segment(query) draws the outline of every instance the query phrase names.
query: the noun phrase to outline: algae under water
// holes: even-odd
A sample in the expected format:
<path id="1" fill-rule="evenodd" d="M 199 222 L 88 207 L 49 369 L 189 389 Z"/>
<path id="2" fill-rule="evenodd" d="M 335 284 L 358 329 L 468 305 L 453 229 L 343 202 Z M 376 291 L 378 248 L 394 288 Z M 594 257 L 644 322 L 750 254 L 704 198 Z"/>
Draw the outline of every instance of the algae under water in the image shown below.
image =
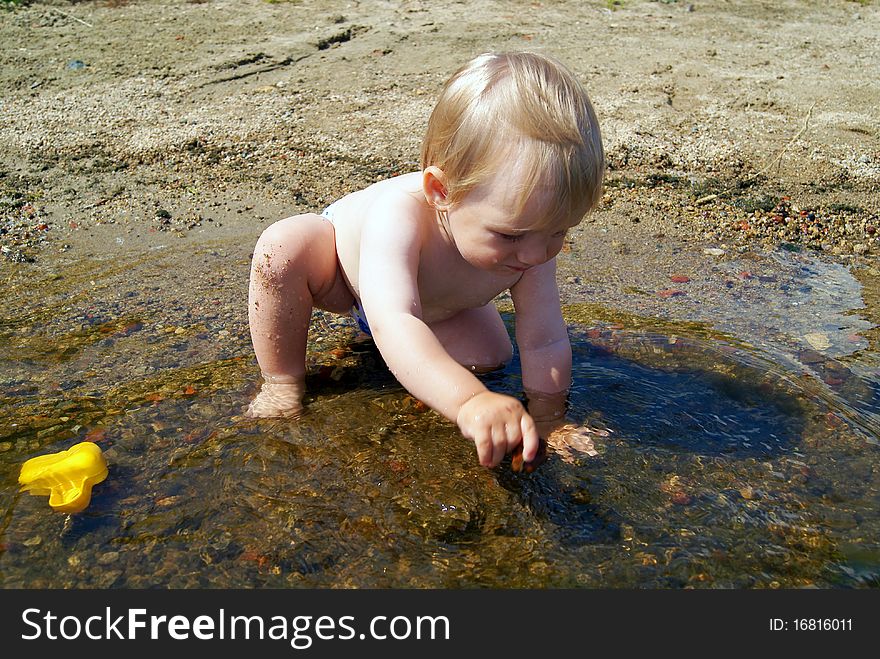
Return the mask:
<path id="1" fill-rule="evenodd" d="M 315 315 L 306 415 L 298 420 L 252 420 L 240 416 L 258 385 L 244 314 L 248 256 L 233 246 L 218 243 L 181 249 L 63 262 L 48 270 L 35 265 L 7 276 L 0 331 L 0 580 L 4 588 L 282 587 L 515 588 L 525 587 L 656 588 L 868 587 L 880 585 L 880 475 L 876 355 L 862 342 L 840 340 L 840 318 L 859 306 L 837 290 L 818 311 L 805 300 L 781 314 L 765 313 L 781 300 L 796 301 L 790 287 L 759 303 L 762 315 L 743 311 L 743 300 L 716 295 L 687 321 L 655 317 L 597 305 L 566 306 L 575 358 L 568 418 L 613 432 L 595 441 L 598 454 L 570 464 L 552 456 L 530 475 L 478 466 L 473 449 L 452 426 L 409 396 L 388 373 L 372 343 L 359 336 L 349 319 Z M 51 510 L 43 498 L 20 494 L 16 477 L 25 460 L 88 440 L 101 445 L 111 471 L 84 512 L 69 517 Z M 484 380 L 494 389 L 521 397 L 517 360 Z M 779 260 L 778 279 L 805 282 L 804 273 Z M 825 348 L 803 344 L 804 326 L 829 338 Z M 812 263 L 817 278 L 828 282 L 828 269 Z"/>

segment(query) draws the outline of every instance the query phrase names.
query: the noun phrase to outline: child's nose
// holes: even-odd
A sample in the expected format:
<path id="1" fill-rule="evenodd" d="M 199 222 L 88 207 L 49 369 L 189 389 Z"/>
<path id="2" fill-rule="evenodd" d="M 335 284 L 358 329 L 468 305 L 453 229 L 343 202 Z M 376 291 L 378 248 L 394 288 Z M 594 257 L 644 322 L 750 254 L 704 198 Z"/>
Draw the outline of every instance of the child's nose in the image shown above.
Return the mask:
<path id="1" fill-rule="evenodd" d="M 526 265 L 533 266 L 542 264 L 546 262 L 551 258 L 549 245 L 543 241 L 538 240 L 528 241 L 519 251 L 517 257 L 519 261 Z"/>

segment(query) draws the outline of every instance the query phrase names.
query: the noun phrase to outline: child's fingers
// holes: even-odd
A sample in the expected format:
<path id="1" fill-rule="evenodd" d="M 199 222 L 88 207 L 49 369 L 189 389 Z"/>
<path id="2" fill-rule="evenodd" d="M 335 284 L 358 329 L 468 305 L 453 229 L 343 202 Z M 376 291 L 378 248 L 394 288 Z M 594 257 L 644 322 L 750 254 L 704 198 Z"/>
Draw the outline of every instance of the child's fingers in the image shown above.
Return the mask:
<path id="1" fill-rule="evenodd" d="M 475 434 L 473 438 L 478 457 L 478 460 L 481 465 L 489 467 L 493 466 L 492 462 L 494 451 L 494 444 L 491 437 L 491 433 L 483 431 Z"/>
<path id="2" fill-rule="evenodd" d="M 494 467 L 501 463 L 508 451 L 508 445 L 512 443 L 509 436 L 506 425 L 493 429 L 493 443 L 492 460 L 489 466 Z"/>
<path id="3" fill-rule="evenodd" d="M 528 414 L 523 414 L 520 420 L 520 428 L 522 433 L 523 447 L 523 461 L 530 462 L 535 458 L 539 445 L 539 435 L 533 418 Z"/>

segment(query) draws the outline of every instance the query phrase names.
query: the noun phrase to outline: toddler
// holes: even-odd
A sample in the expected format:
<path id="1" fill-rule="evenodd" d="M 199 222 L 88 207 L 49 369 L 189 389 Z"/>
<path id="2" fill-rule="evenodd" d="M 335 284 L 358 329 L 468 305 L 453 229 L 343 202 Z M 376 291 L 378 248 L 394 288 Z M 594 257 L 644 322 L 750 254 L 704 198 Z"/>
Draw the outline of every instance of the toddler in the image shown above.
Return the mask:
<path id="1" fill-rule="evenodd" d="M 564 411 L 571 371 L 571 348 L 560 308 L 555 261 L 569 229 L 578 224 L 600 198 L 604 168 L 604 154 L 597 120 L 587 94 L 569 70 L 553 59 L 533 53 L 482 54 L 464 65 L 446 82 L 430 118 L 422 149 L 421 170 L 382 181 L 339 199 L 320 214 L 304 214 L 278 221 L 262 232 L 253 255 L 248 301 L 250 332 L 264 383 L 248 409 L 249 416 L 297 416 L 302 412 L 307 334 L 313 307 L 353 315 L 372 338 L 393 375 L 414 396 L 457 425 L 463 435 L 474 442 L 480 464 L 492 467 L 521 445 L 522 461 L 534 460 L 542 436 L 552 446 L 589 450 L 588 429 L 564 423 Z M 515 309 L 515 332 L 529 411 L 518 399 L 489 391 L 475 374 L 502 368 L 512 357 L 511 341 L 492 299 L 509 289 Z"/>

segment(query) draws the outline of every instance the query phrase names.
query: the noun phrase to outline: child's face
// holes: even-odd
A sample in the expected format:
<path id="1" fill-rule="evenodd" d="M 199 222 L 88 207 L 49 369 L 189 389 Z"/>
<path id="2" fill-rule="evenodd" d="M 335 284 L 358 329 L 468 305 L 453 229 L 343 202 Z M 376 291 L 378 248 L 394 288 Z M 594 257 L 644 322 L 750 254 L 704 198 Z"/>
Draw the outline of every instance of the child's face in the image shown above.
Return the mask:
<path id="1" fill-rule="evenodd" d="M 497 273 L 511 275 L 544 263 L 555 257 L 561 249 L 568 229 L 576 224 L 576 220 L 566 221 L 553 226 L 546 226 L 546 212 L 553 191 L 548 188 L 538 187 L 521 210 L 517 208 L 517 182 L 515 174 L 502 171 L 485 183 L 475 187 L 459 202 L 448 210 L 449 229 L 459 252 L 468 263 L 480 269 Z"/>

